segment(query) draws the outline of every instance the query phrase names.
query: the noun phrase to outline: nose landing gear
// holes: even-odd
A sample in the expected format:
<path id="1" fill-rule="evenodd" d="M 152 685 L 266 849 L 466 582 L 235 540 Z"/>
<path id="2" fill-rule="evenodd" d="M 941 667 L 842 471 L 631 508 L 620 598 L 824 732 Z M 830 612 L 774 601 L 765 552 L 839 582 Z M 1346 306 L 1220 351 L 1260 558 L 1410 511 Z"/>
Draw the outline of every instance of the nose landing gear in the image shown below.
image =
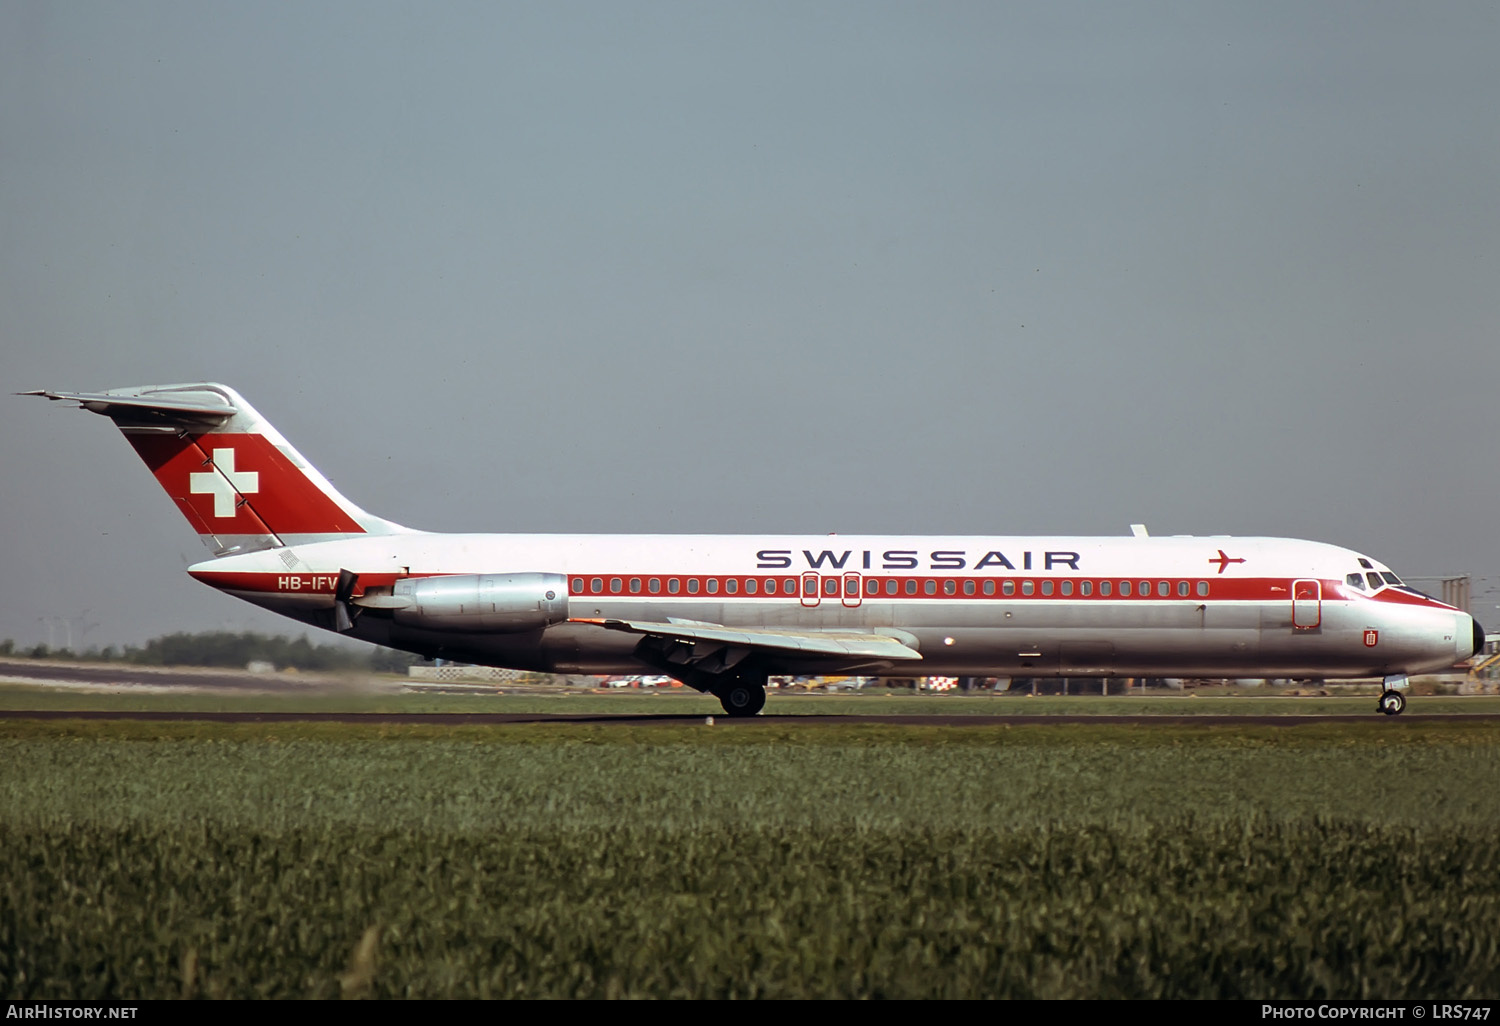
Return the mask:
<path id="1" fill-rule="evenodd" d="M 1384 689 L 1380 697 L 1377 710 L 1388 716 L 1398 715 L 1405 710 L 1406 702 L 1405 697 L 1402 692 L 1410 686 L 1408 677 L 1404 674 L 1387 675 L 1383 681 Z"/>

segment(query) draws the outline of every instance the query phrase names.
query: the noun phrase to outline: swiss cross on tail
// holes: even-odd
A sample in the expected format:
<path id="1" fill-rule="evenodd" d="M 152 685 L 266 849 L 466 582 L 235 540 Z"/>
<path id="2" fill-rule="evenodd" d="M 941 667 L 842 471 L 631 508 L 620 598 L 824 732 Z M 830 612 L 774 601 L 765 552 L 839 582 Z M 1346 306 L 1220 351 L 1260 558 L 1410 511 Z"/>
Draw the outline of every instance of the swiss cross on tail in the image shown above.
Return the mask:
<path id="1" fill-rule="evenodd" d="M 180 508 L 203 532 L 215 535 L 298 536 L 363 533 L 359 523 L 262 434 L 212 431 L 204 434 L 128 433 L 127 437 Z"/>
<path id="2" fill-rule="evenodd" d="M 232 518 L 235 514 L 239 496 L 254 494 L 259 491 L 259 473 L 254 471 L 237 471 L 235 467 L 235 450 L 231 448 L 214 448 L 210 466 L 214 469 L 189 475 L 190 494 L 211 494 L 214 499 L 214 518 Z"/>
<path id="3" fill-rule="evenodd" d="M 1228 557 L 1224 550 L 1219 549 L 1217 558 L 1209 558 L 1208 562 L 1214 564 L 1218 564 L 1218 573 L 1223 574 L 1230 563 L 1241 564 L 1246 562 L 1245 557 L 1235 558 Z"/>

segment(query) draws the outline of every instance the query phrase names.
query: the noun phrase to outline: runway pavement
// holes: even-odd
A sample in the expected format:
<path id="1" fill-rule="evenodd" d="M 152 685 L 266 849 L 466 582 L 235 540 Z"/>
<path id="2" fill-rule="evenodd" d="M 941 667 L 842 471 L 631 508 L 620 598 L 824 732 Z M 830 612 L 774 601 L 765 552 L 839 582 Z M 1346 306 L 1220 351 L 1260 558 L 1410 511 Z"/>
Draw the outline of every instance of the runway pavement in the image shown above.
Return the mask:
<path id="1" fill-rule="evenodd" d="M 741 720 L 714 713 L 715 725 L 735 725 L 772 722 L 786 726 L 837 723 L 943 726 L 1164 723 L 1209 726 L 1240 725 L 1294 726 L 1371 721 L 1410 723 L 1475 721 L 1500 723 L 1500 713 L 1410 713 L 1388 718 L 1376 713 L 1372 697 L 1368 713 L 1244 715 L 1100 714 L 947 713 L 915 714 L 789 712 L 788 703 L 774 701 L 763 716 Z M 494 724 L 570 724 L 619 725 L 706 723 L 707 714 L 439 712 L 435 713 L 279 711 L 0 710 L 0 720 L 59 720 L 257 723 L 328 723 L 456 726 Z M 152 691 L 312 694 L 349 688 L 350 680 L 331 676 L 291 674 L 252 674 L 244 671 L 0 660 L 0 680 L 121 692 Z"/>
<path id="2" fill-rule="evenodd" d="M 27 660 L 0 660 L 0 679 L 16 682 L 74 686 L 93 685 L 100 688 L 198 690 L 227 690 L 239 692 L 270 693 L 305 692 L 347 683 L 348 679 L 331 674 L 253 673 L 240 669 L 189 668 L 31 661 Z"/>
<path id="3" fill-rule="evenodd" d="M 1029 726 L 1052 724 L 1166 724 L 1212 726 L 1264 726 L 1291 727 L 1318 724 L 1368 722 L 1434 723 L 1439 722 L 1500 722 L 1500 713 L 1405 714 L 1399 717 L 1383 717 L 1373 710 L 1368 714 L 1299 715 L 1178 715 L 1145 714 L 1129 715 L 877 714 L 771 714 L 750 718 L 712 717 L 715 725 L 774 724 L 792 726 L 838 723 L 965 727 L 1002 725 Z M 258 723 L 331 723 L 385 725 L 589 724 L 609 726 L 704 723 L 711 717 L 690 714 L 432 713 L 178 711 L 0 710 L 0 720 L 50 720 Z"/>

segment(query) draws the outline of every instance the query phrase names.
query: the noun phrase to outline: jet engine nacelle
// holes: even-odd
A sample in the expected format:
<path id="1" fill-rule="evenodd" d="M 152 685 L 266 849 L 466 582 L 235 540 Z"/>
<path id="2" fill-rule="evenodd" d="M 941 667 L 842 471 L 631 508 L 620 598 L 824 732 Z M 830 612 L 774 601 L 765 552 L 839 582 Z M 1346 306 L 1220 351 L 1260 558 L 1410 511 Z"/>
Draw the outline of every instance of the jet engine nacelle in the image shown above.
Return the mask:
<path id="1" fill-rule="evenodd" d="M 551 573 L 516 573 L 508 574 L 461 575 L 399 580 L 394 584 L 394 598 L 408 600 L 394 611 L 395 622 L 400 625 L 434 630 L 479 631 L 514 633 L 538 630 L 567 619 L 567 580 L 564 575 Z"/>

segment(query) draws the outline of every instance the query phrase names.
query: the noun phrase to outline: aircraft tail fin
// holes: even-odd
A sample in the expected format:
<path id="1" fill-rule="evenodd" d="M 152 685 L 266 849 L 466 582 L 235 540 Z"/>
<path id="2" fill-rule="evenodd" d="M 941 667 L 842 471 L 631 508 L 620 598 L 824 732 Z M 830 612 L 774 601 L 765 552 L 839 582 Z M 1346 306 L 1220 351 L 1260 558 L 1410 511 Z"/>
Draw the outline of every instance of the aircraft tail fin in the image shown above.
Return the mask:
<path id="1" fill-rule="evenodd" d="M 372 534 L 408 533 L 409 529 L 373 516 L 347 500 L 267 421 L 232 389 L 214 382 L 120 388 L 88 393 L 41 391 L 22 393 L 78 403 L 83 409 L 111 418 L 215 556 Z"/>

